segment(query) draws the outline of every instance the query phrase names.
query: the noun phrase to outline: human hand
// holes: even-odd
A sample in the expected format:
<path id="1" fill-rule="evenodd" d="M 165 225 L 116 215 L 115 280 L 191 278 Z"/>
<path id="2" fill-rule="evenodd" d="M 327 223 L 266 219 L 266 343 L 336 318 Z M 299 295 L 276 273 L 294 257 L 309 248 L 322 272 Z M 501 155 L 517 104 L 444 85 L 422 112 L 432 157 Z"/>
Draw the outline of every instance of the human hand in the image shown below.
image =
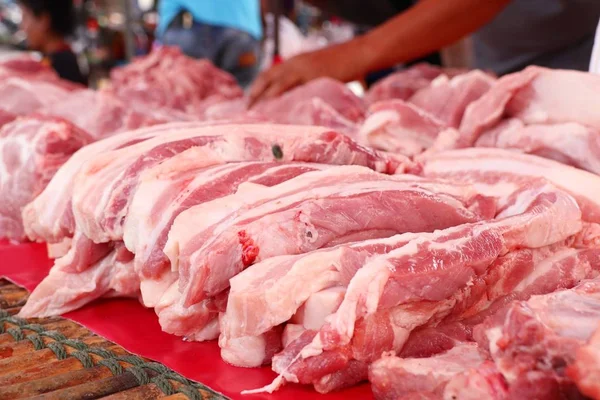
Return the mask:
<path id="1" fill-rule="evenodd" d="M 320 77 L 330 77 L 344 82 L 355 79 L 365 73 L 364 68 L 357 45 L 351 41 L 343 44 L 329 47 L 318 51 L 301 54 L 290 59 L 280 64 L 273 66 L 258 77 L 250 89 L 249 96 L 249 108 L 259 101 L 275 97 L 295 87 Z"/>

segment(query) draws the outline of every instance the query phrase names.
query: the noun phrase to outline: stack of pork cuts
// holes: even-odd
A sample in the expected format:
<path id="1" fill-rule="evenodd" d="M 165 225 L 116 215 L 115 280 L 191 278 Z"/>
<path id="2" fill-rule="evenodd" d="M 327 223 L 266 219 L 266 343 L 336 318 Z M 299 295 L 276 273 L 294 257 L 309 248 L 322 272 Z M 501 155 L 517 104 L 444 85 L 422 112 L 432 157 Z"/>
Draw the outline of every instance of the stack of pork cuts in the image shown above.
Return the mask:
<path id="1" fill-rule="evenodd" d="M 258 119 L 275 123 L 328 127 L 351 136 L 355 135 L 365 115 L 365 108 L 363 102 L 347 86 L 340 82 L 329 78 L 319 78 L 298 87 L 276 98 L 261 101 L 249 110 L 246 97 L 213 105 L 206 109 L 204 118 L 208 120 L 221 120 L 235 117 L 245 120 Z"/>
<path id="2" fill-rule="evenodd" d="M 92 141 L 91 137 L 86 133 L 67 121 L 54 117 L 48 117 L 34 114 L 4 125 L 0 130 L 0 157 L 2 161 L 0 165 L 0 236 L 14 240 L 21 240 L 25 238 L 21 215 L 22 209 L 42 191 L 58 169 L 75 152 Z"/>
<path id="3" fill-rule="evenodd" d="M 138 58 L 128 66 L 111 71 L 110 87 L 106 89 L 129 104 L 135 104 L 141 107 L 151 107 L 168 109 L 195 116 L 200 120 L 206 108 L 213 104 L 240 97 L 244 94 L 232 75 L 215 67 L 210 61 L 193 59 L 186 56 L 176 47 L 161 47 L 147 56 Z"/>

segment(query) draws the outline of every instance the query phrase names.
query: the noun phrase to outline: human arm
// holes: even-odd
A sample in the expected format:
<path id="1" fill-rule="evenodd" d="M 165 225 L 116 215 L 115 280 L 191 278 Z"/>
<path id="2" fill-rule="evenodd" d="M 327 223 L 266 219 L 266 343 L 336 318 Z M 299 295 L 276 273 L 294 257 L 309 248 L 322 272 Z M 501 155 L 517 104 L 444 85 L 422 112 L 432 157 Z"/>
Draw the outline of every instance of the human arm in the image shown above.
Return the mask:
<path id="1" fill-rule="evenodd" d="M 488 22 L 504 8 L 511 0 L 421 0 L 414 6 L 364 35 L 347 42 L 316 51 L 299 55 L 281 64 L 274 66 L 260 75 L 250 90 L 250 105 L 262 99 L 276 96 L 296 86 L 322 76 L 328 76 L 345 82 L 361 78 L 370 72 L 383 69 L 424 56 L 449 45 L 475 31 Z"/>

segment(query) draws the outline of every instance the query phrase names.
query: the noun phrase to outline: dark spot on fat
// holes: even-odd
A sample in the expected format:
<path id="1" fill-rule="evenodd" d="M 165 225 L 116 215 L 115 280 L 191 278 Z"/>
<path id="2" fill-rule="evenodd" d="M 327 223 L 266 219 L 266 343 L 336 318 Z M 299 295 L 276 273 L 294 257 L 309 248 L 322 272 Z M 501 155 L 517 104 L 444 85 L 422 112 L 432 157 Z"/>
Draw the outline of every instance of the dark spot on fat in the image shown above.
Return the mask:
<path id="1" fill-rule="evenodd" d="M 280 145 L 279 145 L 276 144 L 272 146 L 272 152 L 274 156 L 277 160 L 281 160 L 283 157 L 283 151 Z"/>
<path id="2" fill-rule="evenodd" d="M 312 232 L 308 231 L 310 232 L 307 232 L 306 236 L 309 238 L 312 238 L 313 236 Z"/>

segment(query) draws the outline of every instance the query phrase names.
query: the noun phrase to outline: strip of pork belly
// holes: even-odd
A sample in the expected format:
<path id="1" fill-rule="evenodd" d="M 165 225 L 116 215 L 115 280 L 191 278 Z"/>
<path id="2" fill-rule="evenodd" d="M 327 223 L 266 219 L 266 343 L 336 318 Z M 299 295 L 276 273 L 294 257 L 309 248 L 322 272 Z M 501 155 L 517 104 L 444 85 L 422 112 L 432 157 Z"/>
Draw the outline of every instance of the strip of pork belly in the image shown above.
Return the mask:
<path id="1" fill-rule="evenodd" d="M 447 75 L 442 75 L 432 81 L 430 85 L 418 91 L 409 99 L 409 103 L 414 105 L 434 116 L 439 120 L 443 121 L 444 126 L 458 128 L 461 122 L 468 105 L 479 99 L 483 95 L 495 84 L 495 78 L 480 70 L 474 70 L 463 74 L 458 75 L 450 79 Z"/>
<path id="2" fill-rule="evenodd" d="M 272 186 L 309 171 L 322 170 L 331 167 L 323 164 L 262 162 L 232 163 L 208 168 L 196 167 L 201 164 L 197 148 L 193 148 L 146 172 L 137 190 L 124 226 L 125 231 L 124 242 L 135 255 L 135 267 L 142 280 L 142 299 L 146 306 L 153 307 L 162 294 L 160 287 L 166 288 L 174 280 L 164 277 L 168 275 L 176 277 L 171 271 L 169 260 L 163 251 L 171 227 L 176 217 L 183 211 L 195 205 L 210 201 L 235 192 L 240 183 L 246 182 L 268 186 Z"/>
<path id="3" fill-rule="evenodd" d="M 437 395 L 437 399 L 442 399 L 445 387 L 454 377 L 471 369 L 479 367 L 486 359 L 484 354 L 475 343 L 465 343 L 455 347 L 447 352 L 430 358 L 401 358 L 388 355 L 373 363 L 369 369 L 369 378 L 374 395 L 377 400 L 393 400 L 402 399 L 411 394 L 428 393 L 432 395 Z"/>
<path id="4" fill-rule="evenodd" d="M 126 148 L 104 153 L 86 163 L 78 175 L 73 197 L 73 210 L 77 223 L 86 235 L 96 242 L 119 240 L 123 235 L 123 224 L 134 192 L 138 184 L 141 172 L 192 147 L 207 147 L 220 156 L 224 162 L 245 161 L 300 161 L 330 164 L 357 164 L 367 166 L 379 171 L 394 173 L 399 166 L 398 161 L 360 146 L 347 137 L 328 128 L 257 124 L 253 125 L 219 125 L 189 130 L 155 138 Z"/>
<path id="5" fill-rule="evenodd" d="M 485 95 L 468 107 L 460 127 L 460 137 L 455 145 L 459 147 L 472 146 L 480 135 L 485 131 L 495 126 L 503 117 L 516 118 L 527 124 L 558 124 L 572 122 L 577 122 L 595 129 L 600 129 L 600 119 L 596 111 L 600 105 L 600 101 L 597 94 L 600 89 L 600 78 L 594 75 L 580 72 L 563 70 L 555 70 L 531 66 L 522 71 L 502 77 Z M 565 96 L 564 93 L 579 93 L 573 100 L 571 96 Z"/>
<path id="6" fill-rule="evenodd" d="M 491 147 L 520 150 L 526 153 L 550 159 L 595 173 L 600 173 L 600 129 L 594 129 L 578 123 L 567 123 L 551 125 L 542 125 L 538 124 L 525 126 L 519 119 L 511 119 L 501 123 L 495 128 L 484 133 L 475 144 L 476 147 Z"/>
<path id="7" fill-rule="evenodd" d="M 94 300 L 105 296 L 136 297 L 139 292 L 139 280 L 133 268 L 133 255 L 125 249 L 124 245 L 120 243 L 110 252 L 85 271 L 73 273 L 56 266 L 51 269 L 49 274 L 34 290 L 29 297 L 27 302 L 20 312 L 20 316 L 25 318 L 55 316 L 77 309 Z"/>
<path id="8" fill-rule="evenodd" d="M 509 384 L 511 391 L 518 393 L 531 390 L 542 382 L 544 386 L 552 388 L 553 392 L 567 395 L 574 390 L 574 382 L 566 373 L 567 367 L 575 363 L 577 353 L 593 335 L 600 322 L 600 278 L 583 282 L 574 288 L 532 297 L 527 301 L 514 302 L 506 311 L 498 313 L 475 328 L 475 337 L 482 347 L 489 351 L 494 362 Z"/>
<path id="9" fill-rule="evenodd" d="M 402 182 L 385 177 L 380 180 L 361 181 L 357 178 L 347 183 L 338 181 L 334 186 L 315 188 L 310 191 L 281 198 L 254 208 L 242 214 L 229 225 L 224 227 L 192 257 L 190 270 L 180 269 L 183 285 L 184 305 L 190 305 L 227 288 L 232 277 L 254 263 L 277 255 L 300 254 L 321 248 L 352 241 L 388 236 L 405 232 L 427 232 L 478 220 L 482 217 L 476 212 L 471 211 L 461 200 L 441 192 L 430 191 L 408 182 Z"/>
<path id="10" fill-rule="evenodd" d="M 162 134 L 166 134 L 181 129 L 202 125 L 202 123 L 174 123 L 167 125 L 147 128 L 115 135 L 106 139 L 89 144 L 78 151 L 59 169 L 41 194 L 25 207 L 23 214 L 24 225 L 28 237 L 34 241 L 44 241 L 50 243 L 59 243 L 65 238 L 73 236 L 75 227 L 71 207 L 71 198 L 75 177 L 84 163 L 94 156 L 111 149 L 121 148 Z"/>
<path id="11" fill-rule="evenodd" d="M 433 233 L 425 234 L 398 249 L 373 259 L 356 273 L 349 285 L 343 303 L 311 343 L 293 358 L 287 358 L 288 365 L 282 362 L 277 371 L 287 380 L 297 381 L 297 375 L 311 359 L 327 352 L 346 347 L 356 334 L 355 329 L 361 317 L 373 317 L 387 311 L 404 317 L 391 319 L 392 335 L 386 350 L 399 351 L 412 330 L 427 323 L 430 319 L 448 314 L 459 299 L 452 297 L 456 292 L 463 288 L 476 277 L 482 275 L 490 264 L 499 256 L 519 247 L 540 247 L 563 240 L 581 230 L 580 211 L 572 198 L 549 187 L 546 192 L 532 191 L 537 198 L 523 214 L 489 222 L 464 225 Z M 531 190 L 524 190 L 522 196 L 531 196 Z"/>
<path id="12" fill-rule="evenodd" d="M 537 249 L 519 249 L 497 259 L 488 269 L 485 275 L 477 278 L 458 295 L 458 301 L 451 312 L 440 322 L 436 321 L 412 332 L 400 353 L 401 357 L 426 357 L 446 351 L 461 342 L 473 340 L 472 328 L 481 323 L 488 317 L 500 312 L 516 300 L 523 301 L 528 300 L 531 296 L 550 293 L 561 289 L 574 287 L 583 280 L 598 277 L 600 270 L 600 248 L 571 248 L 569 240 L 564 243 L 552 245 Z"/>
<path id="13" fill-rule="evenodd" d="M 503 187 L 509 187 L 511 191 L 534 179 L 542 177 L 551 182 L 556 186 L 572 195 L 577 201 L 582 211 L 584 221 L 600 223 L 600 176 L 550 160 L 539 157 L 501 149 L 481 148 L 471 148 L 426 155 L 420 158 L 423 176 L 433 178 L 443 178 L 458 182 L 473 184 L 481 193 L 488 194 L 490 190 L 504 190 Z"/>
<path id="14" fill-rule="evenodd" d="M 439 132 L 445 128 L 444 124 L 434 116 L 412 104 L 399 100 L 390 100 L 372 105 L 369 110 L 369 115 L 361 127 L 358 136 L 360 141 L 378 149 L 410 156 L 415 156 L 432 146 Z"/>

